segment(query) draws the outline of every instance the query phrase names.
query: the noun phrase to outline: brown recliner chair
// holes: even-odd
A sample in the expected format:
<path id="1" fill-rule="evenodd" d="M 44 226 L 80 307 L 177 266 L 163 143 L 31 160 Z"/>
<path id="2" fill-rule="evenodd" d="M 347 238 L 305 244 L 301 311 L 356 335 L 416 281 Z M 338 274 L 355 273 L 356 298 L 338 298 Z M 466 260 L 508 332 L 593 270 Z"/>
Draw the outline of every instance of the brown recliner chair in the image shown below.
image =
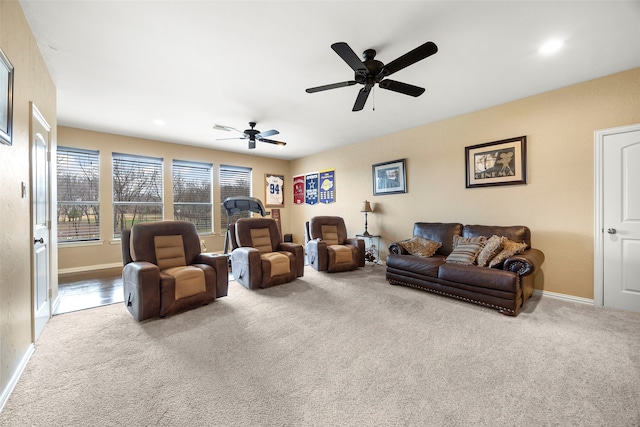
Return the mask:
<path id="1" fill-rule="evenodd" d="M 155 222 L 136 223 L 130 230 L 123 230 L 121 237 L 122 252 L 124 267 L 122 272 L 125 305 L 134 318 L 139 321 L 155 317 L 163 317 L 210 303 L 216 299 L 227 295 L 228 285 L 228 268 L 226 256 L 201 252 L 200 240 L 194 224 L 184 221 L 159 221 Z"/>
<path id="2" fill-rule="evenodd" d="M 306 245 L 308 262 L 317 271 L 337 272 L 354 270 L 365 265 L 365 248 L 364 239 L 348 238 L 345 224 L 343 218 L 335 216 L 317 216 L 311 218 L 307 225 L 306 235 L 307 241 Z"/>
<path id="3" fill-rule="evenodd" d="M 304 247 L 299 244 L 282 242 L 279 230 L 276 221 L 270 218 L 241 218 L 234 224 L 235 232 L 235 240 L 231 246 L 236 248 L 231 252 L 231 261 L 233 276 L 237 282 L 249 289 L 264 288 L 289 282 L 304 275 Z"/>

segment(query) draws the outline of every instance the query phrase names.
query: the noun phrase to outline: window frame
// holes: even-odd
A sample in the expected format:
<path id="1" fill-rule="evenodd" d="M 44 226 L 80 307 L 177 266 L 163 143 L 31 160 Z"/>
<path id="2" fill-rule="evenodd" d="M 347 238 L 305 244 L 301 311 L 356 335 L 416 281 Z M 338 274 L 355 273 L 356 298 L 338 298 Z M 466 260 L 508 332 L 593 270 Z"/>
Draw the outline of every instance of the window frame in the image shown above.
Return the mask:
<path id="1" fill-rule="evenodd" d="M 172 164 L 173 207 L 174 219 L 188 221 L 194 223 L 199 234 L 209 234 L 213 233 L 214 218 L 213 205 L 213 163 L 208 163 L 173 159 Z M 201 189 L 199 192 L 197 189 L 190 195 L 194 196 L 206 194 L 208 200 L 194 201 L 177 200 L 182 194 L 176 190 L 178 177 L 185 178 L 186 181 L 191 181 L 200 180 L 200 184 L 209 185 L 206 193 Z M 178 214 L 178 206 L 193 207 L 197 212 L 198 206 L 205 207 L 208 212 L 208 218 L 202 217 L 195 218 L 195 222 L 187 217 L 183 218 Z M 186 173 L 186 177 L 180 174 L 176 175 L 176 171 Z M 193 198 L 186 194 L 187 198 Z M 201 225 L 204 220 L 204 227 Z"/>

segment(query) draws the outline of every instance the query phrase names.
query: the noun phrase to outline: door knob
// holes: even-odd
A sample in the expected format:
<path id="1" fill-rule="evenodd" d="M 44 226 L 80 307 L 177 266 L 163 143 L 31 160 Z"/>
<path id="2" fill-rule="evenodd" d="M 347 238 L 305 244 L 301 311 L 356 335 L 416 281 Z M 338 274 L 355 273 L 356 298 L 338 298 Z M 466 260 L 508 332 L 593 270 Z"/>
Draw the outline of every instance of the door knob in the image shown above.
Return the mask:
<path id="1" fill-rule="evenodd" d="M 607 232 L 610 234 L 616 234 L 617 230 L 616 232 L 616 229 L 612 228 L 608 228 L 610 229 L 607 229 Z"/>
<path id="2" fill-rule="evenodd" d="M 44 244 L 44 240 L 42 237 L 38 239 L 34 239 L 34 244 L 39 243 Z"/>

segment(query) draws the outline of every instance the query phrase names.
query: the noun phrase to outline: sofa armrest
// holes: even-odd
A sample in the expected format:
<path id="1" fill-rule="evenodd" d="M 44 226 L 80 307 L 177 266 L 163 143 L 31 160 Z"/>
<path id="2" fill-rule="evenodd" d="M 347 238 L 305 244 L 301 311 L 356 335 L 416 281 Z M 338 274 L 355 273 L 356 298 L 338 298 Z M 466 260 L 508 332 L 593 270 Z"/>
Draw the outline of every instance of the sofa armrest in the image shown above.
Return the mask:
<path id="1" fill-rule="evenodd" d="M 403 255 L 407 255 L 409 254 L 404 247 L 399 244 L 399 242 L 393 242 L 395 243 L 391 243 L 388 247 L 388 250 L 389 254 Z"/>
<path id="2" fill-rule="evenodd" d="M 506 259 L 503 265 L 503 270 L 514 272 L 520 276 L 525 276 L 534 274 L 540 267 L 544 261 L 545 258 L 543 253 L 539 250 L 531 248 Z"/>
<path id="3" fill-rule="evenodd" d="M 210 265 L 216 272 L 216 299 L 228 295 L 228 265 L 229 261 L 227 255 L 208 253 L 201 253 L 195 258 L 195 263 Z"/>
<path id="4" fill-rule="evenodd" d="M 304 273 L 304 247 L 300 244 L 288 242 L 281 242 L 279 248 L 279 250 L 288 252 L 293 253 L 296 259 L 296 273 L 297 277 L 302 277 Z"/>

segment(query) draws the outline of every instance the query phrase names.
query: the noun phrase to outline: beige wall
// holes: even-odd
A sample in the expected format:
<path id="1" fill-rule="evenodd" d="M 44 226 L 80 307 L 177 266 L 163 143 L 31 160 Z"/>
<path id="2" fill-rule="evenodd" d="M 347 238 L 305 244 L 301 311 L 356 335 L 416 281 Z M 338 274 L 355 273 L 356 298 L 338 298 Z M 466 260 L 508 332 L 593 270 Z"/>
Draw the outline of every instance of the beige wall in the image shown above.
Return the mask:
<path id="1" fill-rule="evenodd" d="M 56 131 L 56 89 L 50 77 L 18 2 L 0 0 L 0 47 L 14 66 L 13 135 L 13 146 L 0 144 L 0 176 L 1 188 L 0 217 L 0 331 L 0 404 L 14 375 L 32 347 L 31 256 L 32 251 L 30 214 L 31 204 L 30 196 L 22 197 L 21 192 L 22 183 L 30 186 L 30 102 L 33 102 L 52 127 L 51 143 L 55 145 Z"/>
<path id="2" fill-rule="evenodd" d="M 111 159 L 113 152 L 158 157 L 163 158 L 164 172 L 165 219 L 173 219 L 171 171 L 171 166 L 174 159 L 180 160 L 206 162 L 214 164 L 214 209 L 220 209 L 218 185 L 218 169 L 221 164 L 252 168 L 252 195 L 265 201 L 264 173 L 284 175 L 286 184 L 292 180 L 289 173 L 290 161 L 259 157 L 259 147 L 255 150 L 256 155 L 233 153 L 135 138 L 71 128 L 60 126 L 58 130 L 58 145 L 62 146 L 100 150 L 100 169 L 101 231 L 102 241 L 97 244 L 85 245 L 60 245 L 58 265 L 61 272 L 77 271 L 121 265 L 120 240 L 112 238 L 113 234 L 112 186 L 111 177 L 112 164 Z M 216 235 L 202 235 L 208 251 L 223 251 L 224 236 L 219 233 L 220 216 L 218 210 L 214 210 L 214 227 Z M 283 233 L 290 233 L 289 224 L 290 199 L 285 196 L 285 207 L 280 209 Z"/>
<path id="3" fill-rule="evenodd" d="M 325 206 L 292 206 L 291 224 L 300 234 L 304 220 L 314 215 L 337 213 L 345 217 L 350 235 L 363 231 L 364 217 L 359 211 L 363 199 L 370 199 L 376 212 L 369 215 L 369 233 L 382 234 L 384 250 L 388 243 L 412 236 L 413 222 L 420 221 L 460 222 L 466 224 L 507 225 L 527 225 L 532 231 L 532 244 L 546 254 L 542 276 L 535 286 L 543 290 L 593 299 L 594 191 L 594 130 L 640 123 L 640 68 L 457 117 L 297 160 L 292 162 L 291 175 L 331 168 L 336 168 L 336 203 Z M 528 185 L 465 189 L 464 147 L 523 135 L 527 135 Z M 408 194 L 373 196 L 371 164 L 406 158 Z"/>

